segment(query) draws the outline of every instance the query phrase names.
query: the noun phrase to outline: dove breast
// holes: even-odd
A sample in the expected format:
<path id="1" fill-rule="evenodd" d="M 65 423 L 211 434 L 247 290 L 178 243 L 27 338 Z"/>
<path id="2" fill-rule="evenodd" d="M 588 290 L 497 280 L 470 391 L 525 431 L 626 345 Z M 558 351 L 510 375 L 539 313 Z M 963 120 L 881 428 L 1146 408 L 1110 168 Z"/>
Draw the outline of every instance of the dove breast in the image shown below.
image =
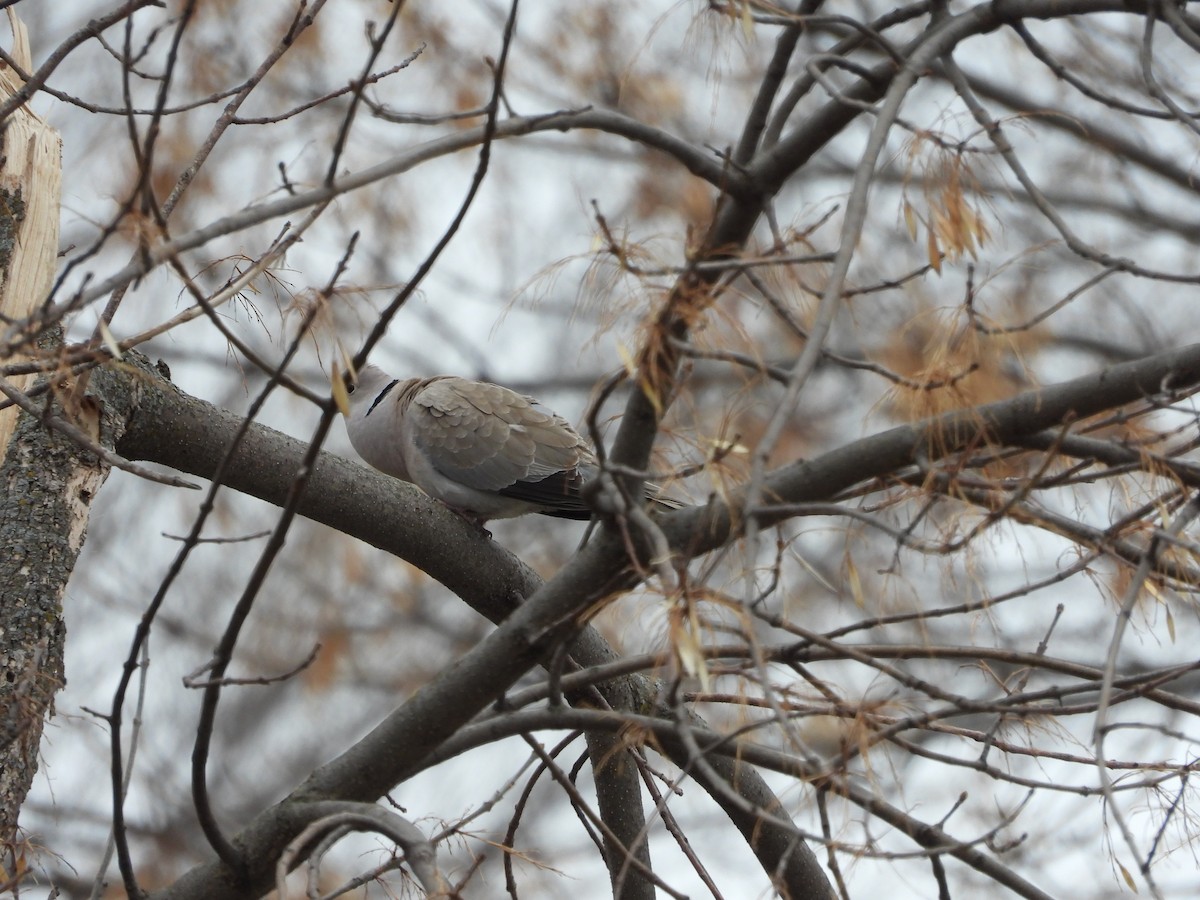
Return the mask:
<path id="1" fill-rule="evenodd" d="M 448 376 L 398 381 L 368 365 L 360 375 L 346 423 L 352 444 L 365 461 L 382 471 L 412 483 L 448 505 L 483 520 L 510 517 L 532 512 L 586 520 L 591 512 L 578 494 L 584 481 L 594 470 L 594 457 L 582 437 L 562 418 L 532 399 L 498 385 Z"/>

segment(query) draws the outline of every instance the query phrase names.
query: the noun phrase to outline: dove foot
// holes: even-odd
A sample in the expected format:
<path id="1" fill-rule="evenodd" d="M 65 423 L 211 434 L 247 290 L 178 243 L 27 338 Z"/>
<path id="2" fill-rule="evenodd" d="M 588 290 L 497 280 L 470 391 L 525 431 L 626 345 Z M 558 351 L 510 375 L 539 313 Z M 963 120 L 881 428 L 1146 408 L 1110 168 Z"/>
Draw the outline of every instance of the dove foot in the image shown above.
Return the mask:
<path id="1" fill-rule="evenodd" d="M 492 532 L 484 526 L 487 519 L 469 510 L 456 507 L 448 504 L 444 504 L 449 509 L 489 539 L 493 537 Z"/>

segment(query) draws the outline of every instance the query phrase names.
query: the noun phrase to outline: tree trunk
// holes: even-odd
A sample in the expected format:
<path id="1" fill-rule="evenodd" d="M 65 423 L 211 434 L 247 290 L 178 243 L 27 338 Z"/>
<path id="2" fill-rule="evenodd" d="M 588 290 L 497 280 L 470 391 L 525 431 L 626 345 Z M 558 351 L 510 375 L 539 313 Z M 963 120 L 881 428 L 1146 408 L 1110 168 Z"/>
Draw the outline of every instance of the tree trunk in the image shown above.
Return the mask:
<path id="1" fill-rule="evenodd" d="M 22 415 L 0 471 L 0 654 L 0 802 L 0 842 L 14 842 L 18 813 L 34 776 L 44 717 L 52 710 L 52 696 L 63 685 L 63 596 L 84 538 L 90 502 L 107 474 L 107 467 L 99 464 L 68 439 L 47 429 L 32 416 Z"/>
<path id="2" fill-rule="evenodd" d="M 17 817 L 35 772 L 44 718 L 52 708 L 53 695 L 63 684 L 63 640 L 62 597 L 83 540 L 89 502 L 105 476 L 105 469 L 82 457 L 71 441 L 46 431 L 37 421 L 11 407 L 0 411 L 0 844 L 15 853 Z M 0 321 L 20 321 L 31 315 L 48 295 L 57 259 L 62 144 L 58 134 L 24 106 L 3 122 L 0 185 Z M 12 57 L 25 72 L 32 69 L 25 29 L 10 8 L 9 19 L 14 39 Z M 0 94 L 7 96 L 20 89 L 21 81 L 8 66 L 0 66 Z M 26 386 L 15 378 L 11 384 L 21 390 Z"/>

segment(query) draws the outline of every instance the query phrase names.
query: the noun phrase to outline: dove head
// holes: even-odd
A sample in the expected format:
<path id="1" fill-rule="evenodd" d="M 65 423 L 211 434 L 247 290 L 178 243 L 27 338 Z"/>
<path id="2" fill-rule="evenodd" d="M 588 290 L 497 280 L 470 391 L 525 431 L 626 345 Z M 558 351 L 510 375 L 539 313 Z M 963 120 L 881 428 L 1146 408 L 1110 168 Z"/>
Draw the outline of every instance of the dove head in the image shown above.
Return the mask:
<path id="1" fill-rule="evenodd" d="M 347 377 L 347 390 L 350 395 L 350 420 L 362 420 L 380 393 L 391 383 L 395 381 L 393 377 L 375 365 L 366 365 L 360 369 L 356 378 Z"/>

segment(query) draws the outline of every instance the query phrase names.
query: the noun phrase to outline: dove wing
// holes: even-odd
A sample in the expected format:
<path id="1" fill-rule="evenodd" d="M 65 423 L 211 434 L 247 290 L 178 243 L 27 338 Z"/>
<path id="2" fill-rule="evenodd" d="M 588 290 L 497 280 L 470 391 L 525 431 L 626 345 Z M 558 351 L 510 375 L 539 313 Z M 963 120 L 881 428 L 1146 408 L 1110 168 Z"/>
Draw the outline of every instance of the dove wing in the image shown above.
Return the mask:
<path id="1" fill-rule="evenodd" d="M 566 421 L 531 399 L 501 386 L 449 377 L 432 382 L 414 396 L 405 418 L 412 441 L 435 469 L 446 477 L 474 489 L 493 492 L 586 517 L 589 510 L 578 496 L 583 477 L 579 469 L 592 463 L 592 455 L 583 440 Z"/>

